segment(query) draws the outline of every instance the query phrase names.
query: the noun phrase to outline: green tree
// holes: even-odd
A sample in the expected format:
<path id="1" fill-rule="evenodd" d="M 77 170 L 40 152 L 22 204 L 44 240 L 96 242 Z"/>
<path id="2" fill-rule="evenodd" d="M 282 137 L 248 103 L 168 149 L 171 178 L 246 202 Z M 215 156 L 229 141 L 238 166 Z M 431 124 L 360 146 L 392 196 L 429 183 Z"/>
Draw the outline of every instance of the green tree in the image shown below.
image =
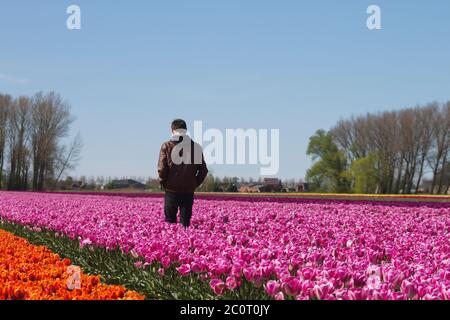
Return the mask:
<path id="1" fill-rule="evenodd" d="M 378 180 L 378 170 L 377 168 L 378 158 L 375 154 L 371 154 L 366 157 L 354 160 L 351 165 L 347 172 L 348 181 L 350 179 L 353 183 L 353 192 L 360 194 L 373 194 L 377 192 Z"/>
<path id="2" fill-rule="evenodd" d="M 208 174 L 203 183 L 199 188 L 198 191 L 203 192 L 214 192 L 216 184 L 216 182 L 214 177 L 212 174 Z"/>
<path id="3" fill-rule="evenodd" d="M 105 184 L 105 189 L 108 190 L 113 190 L 114 188 L 114 184 L 111 182 L 107 182 L 109 183 Z"/>
<path id="4" fill-rule="evenodd" d="M 313 191 L 324 192 L 336 192 L 340 193 L 349 192 L 350 188 L 350 183 L 346 176 L 347 162 L 346 158 L 343 152 L 341 152 L 333 141 L 333 137 L 330 133 L 323 130 L 318 130 L 310 139 L 307 151 L 307 155 L 312 157 L 314 163 L 312 167 L 308 170 L 306 178 L 311 185 Z"/>

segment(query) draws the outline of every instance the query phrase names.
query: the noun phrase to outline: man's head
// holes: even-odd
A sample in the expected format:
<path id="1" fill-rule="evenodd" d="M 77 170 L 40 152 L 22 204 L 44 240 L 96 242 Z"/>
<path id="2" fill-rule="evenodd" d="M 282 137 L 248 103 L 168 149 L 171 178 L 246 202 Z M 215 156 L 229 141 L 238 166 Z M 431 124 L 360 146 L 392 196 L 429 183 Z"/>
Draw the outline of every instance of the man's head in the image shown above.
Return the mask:
<path id="1" fill-rule="evenodd" d="M 185 121 L 181 119 L 177 119 L 173 121 L 171 125 L 172 132 L 174 133 L 181 130 L 187 130 L 187 125 Z"/>

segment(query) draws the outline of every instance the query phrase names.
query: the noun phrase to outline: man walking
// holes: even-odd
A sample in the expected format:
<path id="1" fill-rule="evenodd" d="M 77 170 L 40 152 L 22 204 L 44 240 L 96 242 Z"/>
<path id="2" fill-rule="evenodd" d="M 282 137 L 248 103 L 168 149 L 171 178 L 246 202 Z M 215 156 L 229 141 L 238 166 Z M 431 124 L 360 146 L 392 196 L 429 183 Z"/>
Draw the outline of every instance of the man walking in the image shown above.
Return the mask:
<path id="1" fill-rule="evenodd" d="M 178 119 L 173 121 L 171 126 L 172 132 L 172 138 L 167 142 L 162 145 L 159 157 L 158 166 L 158 172 L 161 184 L 165 191 L 165 199 L 164 210 L 166 223 L 177 223 L 177 217 L 178 209 L 180 209 L 180 222 L 185 228 L 189 227 L 192 214 L 192 210 L 194 199 L 194 192 L 204 181 L 208 173 L 208 169 L 204 160 L 203 151 L 200 145 L 194 142 L 187 134 L 187 126 L 184 120 Z"/>

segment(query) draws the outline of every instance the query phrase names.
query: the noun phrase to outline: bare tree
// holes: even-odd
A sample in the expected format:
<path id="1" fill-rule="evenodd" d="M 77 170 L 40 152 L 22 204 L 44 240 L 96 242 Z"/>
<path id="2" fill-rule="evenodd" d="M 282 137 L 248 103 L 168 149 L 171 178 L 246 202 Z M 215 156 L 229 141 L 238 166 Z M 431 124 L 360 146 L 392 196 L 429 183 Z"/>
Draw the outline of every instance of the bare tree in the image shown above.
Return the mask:
<path id="1" fill-rule="evenodd" d="M 433 177 L 432 182 L 431 189 L 433 193 L 440 193 L 442 188 L 442 184 L 440 181 L 440 169 L 445 167 L 445 165 L 448 160 L 450 132 L 449 133 L 450 128 L 448 116 L 448 110 L 450 107 L 450 102 L 438 110 L 440 111 L 436 113 L 433 119 L 433 126 L 434 130 L 433 135 L 433 152 L 430 153 L 427 159 L 432 171 Z"/>
<path id="2" fill-rule="evenodd" d="M 14 99 L 8 95 L 0 94 L 0 188 L 6 183 L 8 190 L 26 190 L 31 185 L 33 189 L 38 191 L 46 188 L 47 184 L 74 167 L 79 159 L 82 146 L 81 138 L 78 134 L 68 146 L 61 145 L 61 141 L 68 136 L 69 130 L 73 120 L 68 103 L 61 98 L 57 93 L 51 92 L 46 94 L 38 93 L 31 98 L 23 96 Z"/>
<path id="3" fill-rule="evenodd" d="M 30 128 L 31 102 L 28 97 L 20 97 L 14 100 L 12 111 L 8 123 L 9 154 L 10 156 L 8 186 L 8 190 L 27 190 L 29 167 L 29 161 L 30 151 L 28 147 L 28 143 L 30 135 Z"/>
<path id="4" fill-rule="evenodd" d="M 331 130 L 331 133 L 335 139 L 335 143 L 339 146 L 345 151 L 348 160 L 353 161 L 368 156 L 368 145 L 367 118 L 362 116 L 355 118 L 353 117 L 349 120 L 340 120 L 336 126 Z"/>
<path id="5" fill-rule="evenodd" d="M 399 112 L 399 121 L 400 143 L 399 147 L 400 153 L 400 160 L 402 164 L 404 163 L 404 174 L 402 179 L 398 178 L 397 184 L 401 187 L 402 192 L 408 194 L 412 193 L 412 190 L 415 185 L 414 183 L 417 176 L 418 163 L 422 140 L 424 134 L 422 114 L 420 106 L 413 109 L 406 109 Z M 398 169 L 401 173 L 403 167 L 399 165 Z"/>
<path id="6" fill-rule="evenodd" d="M 2 187 L 3 183 L 4 166 L 6 153 L 6 149 L 7 129 L 11 106 L 12 102 L 12 98 L 8 95 L 4 95 L 0 94 L 0 188 Z"/>
<path id="7" fill-rule="evenodd" d="M 441 194 L 447 192 L 446 187 L 447 183 L 446 178 L 446 171 L 447 165 L 450 160 L 449 158 L 450 154 L 450 102 L 442 107 L 442 118 L 444 122 L 443 137 L 444 140 L 443 145 L 443 152 L 442 159 L 440 167 L 440 173 L 438 177 L 439 180 L 437 193 Z"/>
<path id="8" fill-rule="evenodd" d="M 421 122 L 420 123 L 420 146 L 418 160 L 419 170 L 415 190 L 417 195 L 419 191 L 421 184 L 425 171 L 425 166 L 427 157 L 431 150 L 433 139 L 433 134 L 434 130 L 433 123 L 433 119 L 435 115 L 438 111 L 438 103 L 433 103 L 428 105 L 424 108 L 419 110 Z"/>
<path id="9" fill-rule="evenodd" d="M 81 135 L 78 133 L 68 147 L 62 146 L 59 150 L 57 157 L 57 162 L 56 166 L 58 173 L 56 176 L 56 181 L 59 181 L 63 175 L 69 170 L 73 170 L 79 161 L 81 157 L 81 153 L 83 146 Z"/>
<path id="10" fill-rule="evenodd" d="M 51 92 L 47 94 L 39 93 L 33 97 L 32 130 L 32 147 L 33 169 L 32 186 L 34 190 L 42 190 L 46 187 L 46 183 L 49 179 L 53 178 L 55 174 L 54 170 L 57 162 L 58 162 L 59 140 L 67 136 L 73 119 L 70 114 L 70 109 L 67 103 L 57 94 Z"/>
<path id="11" fill-rule="evenodd" d="M 399 137 L 399 129 L 397 123 L 397 114 L 394 112 L 385 112 L 375 115 L 368 114 L 367 118 L 368 122 L 368 135 L 370 143 L 370 150 L 378 155 L 378 174 L 377 181 L 379 181 L 379 192 L 384 194 L 393 192 L 395 169 L 399 162 L 398 152 L 399 142 L 396 138 Z"/>

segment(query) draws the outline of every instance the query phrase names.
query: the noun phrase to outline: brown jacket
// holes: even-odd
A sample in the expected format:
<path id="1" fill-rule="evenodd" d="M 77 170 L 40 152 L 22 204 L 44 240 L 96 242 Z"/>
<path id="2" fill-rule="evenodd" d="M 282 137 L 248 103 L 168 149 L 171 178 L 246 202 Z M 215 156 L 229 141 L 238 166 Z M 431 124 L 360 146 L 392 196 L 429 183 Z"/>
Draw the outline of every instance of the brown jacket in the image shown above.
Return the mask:
<path id="1" fill-rule="evenodd" d="M 172 139 L 162 145 L 159 157 L 158 166 L 158 172 L 161 184 L 166 192 L 181 194 L 193 194 L 198 187 L 203 183 L 208 173 L 208 169 L 204 160 L 203 151 L 200 145 L 191 140 L 188 136 L 179 136 Z M 179 156 L 176 155 L 178 151 Z"/>

